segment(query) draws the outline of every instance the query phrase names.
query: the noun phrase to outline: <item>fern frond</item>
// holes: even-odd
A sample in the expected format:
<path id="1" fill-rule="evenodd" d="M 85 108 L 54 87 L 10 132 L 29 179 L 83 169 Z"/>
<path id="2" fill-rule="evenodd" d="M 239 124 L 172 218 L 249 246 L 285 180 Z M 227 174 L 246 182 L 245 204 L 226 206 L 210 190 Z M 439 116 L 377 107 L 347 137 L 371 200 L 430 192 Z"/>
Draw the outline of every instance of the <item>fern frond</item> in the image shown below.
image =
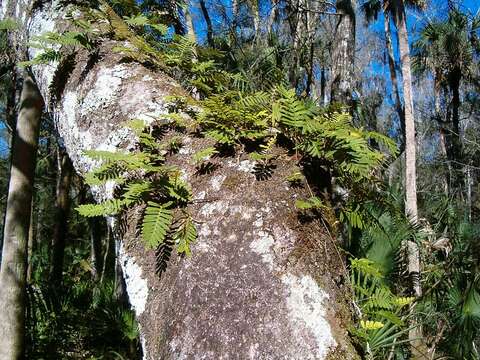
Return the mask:
<path id="1" fill-rule="evenodd" d="M 192 159 L 193 163 L 197 165 L 202 162 L 206 160 L 218 152 L 214 147 L 208 147 L 206 148 L 201 150 L 192 155 Z"/>
<path id="2" fill-rule="evenodd" d="M 157 247 L 162 244 L 171 226 L 173 217 L 172 210 L 168 209 L 168 204 L 163 205 L 153 202 L 148 202 L 146 209 L 145 209 L 142 226 L 142 236 L 147 247 L 152 249 Z"/>
<path id="3" fill-rule="evenodd" d="M 122 196 L 125 202 L 129 204 L 129 205 L 133 203 L 137 203 L 153 190 L 152 182 L 148 181 L 144 181 L 140 182 L 130 183 L 125 187 L 123 195 Z"/>
<path id="4" fill-rule="evenodd" d="M 197 237 L 197 233 L 196 228 L 190 216 L 188 216 L 184 221 L 177 231 L 176 231 L 174 235 L 174 239 L 176 243 L 177 248 L 177 252 L 181 254 L 185 254 L 187 256 L 191 255 L 190 245 L 195 241 Z"/>
<path id="5" fill-rule="evenodd" d="M 4 30 L 5 31 L 11 31 L 19 29 L 20 26 L 16 20 L 11 18 L 5 18 L 1 20 L 0 21 L 0 31 Z"/>
<path id="6" fill-rule="evenodd" d="M 97 204 L 87 204 L 81 205 L 76 208 L 80 215 L 87 217 L 109 216 L 118 214 L 125 206 L 126 204 L 123 200 L 117 199 L 113 199 Z"/>

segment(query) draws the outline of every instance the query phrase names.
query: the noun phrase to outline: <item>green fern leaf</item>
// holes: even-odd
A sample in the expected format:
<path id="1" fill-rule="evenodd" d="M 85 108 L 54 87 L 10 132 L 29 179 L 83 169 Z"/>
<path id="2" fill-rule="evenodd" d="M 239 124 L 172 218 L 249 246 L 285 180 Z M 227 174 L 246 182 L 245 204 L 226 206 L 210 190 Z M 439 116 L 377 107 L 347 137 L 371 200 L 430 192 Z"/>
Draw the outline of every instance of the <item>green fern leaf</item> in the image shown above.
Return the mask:
<path id="1" fill-rule="evenodd" d="M 154 202 L 149 202 L 145 210 L 142 225 L 142 236 L 148 248 L 155 248 L 164 242 L 166 236 L 171 227 L 173 216 L 172 210 L 167 208 L 169 204 L 160 205 Z"/>
<path id="2" fill-rule="evenodd" d="M 191 255 L 190 245 L 195 241 L 197 237 L 197 233 L 196 228 L 192 221 L 191 217 L 187 217 L 184 222 L 180 227 L 174 234 L 174 239 L 177 245 L 177 252 L 181 254 L 185 254 L 187 256 Z"/>
<path id="3" fill-rule="evenodd" d="M 124 201 L 117 199 L 113 199 L 97 204 L 87 204 L 81 205 L 76 208 L 80 215 L 87 217 L 109 216 L 118 214 L 124 207 L 126 205 Z"/>
<path id="4" fill-rule="evenodd" d="M 202 162 L 206 160 L 210 157 L 219 152 L 213 147 L 209 147 L 204 149 L 193 154 L 192 159 L 193 163 L 197 165 Z"/>

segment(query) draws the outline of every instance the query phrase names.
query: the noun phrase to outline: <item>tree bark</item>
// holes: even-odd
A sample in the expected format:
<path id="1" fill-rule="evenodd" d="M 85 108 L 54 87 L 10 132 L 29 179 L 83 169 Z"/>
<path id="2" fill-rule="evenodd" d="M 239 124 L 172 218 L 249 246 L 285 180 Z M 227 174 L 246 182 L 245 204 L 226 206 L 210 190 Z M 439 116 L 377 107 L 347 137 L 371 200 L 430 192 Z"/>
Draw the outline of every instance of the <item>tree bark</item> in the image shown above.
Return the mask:
<path id="1" fill-rule="evenodd" d="M 34 216 L 35 215 L 34 208 L 34 201 L 35 195 L 32 193 L 31 209 L 30 214 L 30 219 L 28 235 L 27 254 L 27 276 L 26 280 L 28 284 L 29 282 L 30 284 L 33 271 L 32 264 L 32 255 L 34 250 L 35 244 L 35 234 L 34 227 L 35 229 L 34 223 L 35 225 Z"/>
<path id="2" fill-rule="evenodd" d="M 101 276 L 103 267 L 102 250 L 102 240 L 100 228 L 100 220 L 97 218 L 89 218 L 88 221 L 90 236 L 91 254 L 91 258 L 92 276 L 95 281 L 99 281 Z"/>
<path id="3" fill-rule="evenodd" d="M 273 33 L 274 35 L 274 27 L 275 21 L 278 11 L 278 6 L 279 0 L 272 0 L 271 3 L 271 8 L 270 13 L 268 19 L 268 25 L 267 29 L 270 36 L 272 36 Z"/>
<path id="4" fill-rule="evenodd" d="M 410 53 L 406 20 L 406 14 L 404 4 L 404 0 L 396 0 L 396 9 L 395 14 L 397 31 L 398 35 L 400 60 L 403 80 L 404 109 L 405 121 L 405 190 L 406 194 L 405 207 L 405 213 L 415 224 L 418 219 L 416 180 L 416 144 L 414 115 Z M 407 256 L 407 266 L 412 285 L 413 295 L 418 298 L 422 295 L 422 291 L 420 279 L 421 271 L 420 252 L 417 243 L 411 240 L 406 240 Z M 424 347 L 421 325 L 415 324 L 418 326 L 409 331 L 413 359 L 425 359 L 424 353 L 428 350 Z"/>
<path id="5" fill-rule="evenodd" d="M 193 21 L 189 7 L 188 3 L 187 3 L 185 12 L 185 16 L 187 29 L 187 35 L 189 39 L 190 40 L 195 43 L 197 42 L 196 34 L 194 28 Z"/>
<path id="6" fill-rule="evenodd" d="M 460 87 L 462 74 L 460 69 L 455 69 L 450 75 L 449 84 L 452 95 L 451 108 L 451 127 L 447 137 L 447 142 L 449 138 L 450 145 L 447 148 L 447 154 L 450 153 L 449 159 L 453 164 L 453 186 L 458 189 L 461 196 L 463 195 L 464 182 L 464 170 L 461 164 L 463 150 L 460 131 L 460 108 L 461 104 L 460 93 Z"/>
<path id="7" fill-rule="evenodd" d="M 356 18 L 355 14 L 356 4 L 356 0 L 343 0 L 337 2 L 337 12 L 339 15 L 335 33 L 334 45 L 332 56 L 331 81 L 331 102 L 338 102 L 350 105 L 354 88 L 354 78 L 356 31 Z"/>
<path id="8" fill-rule="evenodd" d="M 406 163 L 405 169 L 406 174 L 405 185 L 406 195 L 405 208 L 406 214 L 416 221 L 418 216 L 416 186 L 416 151 L 415 128 L 412 87 L 411 62 L 410 53 L 406 23 L 405 11 L 404 7 L 403 0 L 397 0 L 396 23 L 399 41 L 399 50 L 403 81 L 403 88 L 405 107 L 405 141 Z"/>
<path id="9" fill-rule="evenodd" d="M 70 198 L 69 193 L 73 169 L 70 160 L 64 150 L 60 149 L 58 151 L 58 175 L 56 196 L 55 223 L 52 242 L 53 255 L 52 258 L 52 265 L 50 277 L 52 286 L 57 289 L 62 284 L 62 278 L 65 248 L 68 230 L 68 216 L 70 208 Z"/>
<path id="10" fill-rule="evenodd" d="M 0 359 L 10 360 L 21 359 L 24 353 L 25 299 L 25 292 L 27 269 L 27 247 L 36 156 L 39 128 L 43 105 L 41 96 L 36 85 L 30 76 L 26 73 L 23 85 L 20 101 L 20 107 L 12 149 L 12 161 L 7 204 L 0 278 Z"/>
<path id="11" fill-rule="evenodd" d="M 130 302 L 139 320 L 144 359 L 168 359 L 209 357 L 326 359 L 330 355 L 352 360 L 356 355 L 349 342 L 343 319 L 348 319 L 342 287 L 343 260 L 338 256 L 333 243 L 318 223 L 302 223 L 296 215 L 295 198 L 308 196 L 306 189 L 288 187 L 284 179 L 297 167 L 286 156 L 279 159 L 278 168 L 267 181 L 257 181 L 252 171 L 256 164 L 240 154 L 240 163 L 231 158 L 217 158 L 219 169 L 210 174 L 199 176 L 190 156 L 205 146 L 204 140 L 187 133 L 178 134 L 184 145 L 180 152 L 169 156 L 168 163 L 179 167 L 185 179 L 190 182 L 194 199 L 188 208 L 197 223 L 198 238 L 192 249 L 192 256 L 184 258 L 173 255 L 161 277 L 155 273 L 156 253 L 145 249 L 137 232 L 139 208 L 133 209 L 123 219 L 109 219 L 109 224 L 119 245 L 119 256 Z M 58 69 L 55 64 L 35 68 L 35 74 L 63 141 L 76 170 L 81 175 L 89 171 L 95 163 L 84 155 L 84 151 L 104 149 L 126 151 L 134 149 L 137 139 L 123 124 L 130 119 L 164 119 L 169 107 L 167 96 L 186 94 L 174 80 L 134 62 L 124 63 L 120 54 L 111 50 L 119 43 L 106 39 L 99 47 L 99 60 L 92 66 L 87 66 L 88 54 L 81 49 L 75 57 L 75 66 L 67 80 L 57 102 L 51 102 L 52 80 Z M 29 38 L 48 30 L 53 31 L 64 20 L 54 1 L 35 11 L 29 21 Z M 94 191 L 97 200 L 109 198 L 112 192 L 104 187 Z M 29 6 L 17 6 L 20 12 Z M 15 18 L 22 19 L 24 14 L 18 13 Z"/>
<path id="12" fill-rule="evenodd" d="M 253 20 L 253 26 L 255 41 L 259 41 L 261 37 L 261 30 L 260 26 L 261 22 L 260 16 L 260 12 L 258 0 L 250 0 L 249 2 L 252 14 Z"/>
<path id="13" fill-rule="evenodd" d="M 388 61 L 389 68 L 392 85 L 393 90 L 395 98 L 395 108 L 399 117 L 402 135 L 402 139 L 401 152 L 405 145 L 405 119 L 403 106 L 401 101 L 398 81 L 395 63 L 392 41 L 392 30 L 390 24 L 390 16 L 389 11 L 384 11 L 384 25 L 386 45 Z"/>
<path id="14" fill-rule="evenodd" d="M 440 127 L 439 134 L 439 145 L 441 157 L 445 164 L 444 192 L 447 197 L 450 192 L 450 188 L 452 176 L 452 167 L 449 158 L 447 150 L 447 145 L 445 123 L 446 119 L 442 116 L 441 111 L 441 86 L 439 74 L 435 74 L 434 79 L 434 101 L 435 117 Z"/>

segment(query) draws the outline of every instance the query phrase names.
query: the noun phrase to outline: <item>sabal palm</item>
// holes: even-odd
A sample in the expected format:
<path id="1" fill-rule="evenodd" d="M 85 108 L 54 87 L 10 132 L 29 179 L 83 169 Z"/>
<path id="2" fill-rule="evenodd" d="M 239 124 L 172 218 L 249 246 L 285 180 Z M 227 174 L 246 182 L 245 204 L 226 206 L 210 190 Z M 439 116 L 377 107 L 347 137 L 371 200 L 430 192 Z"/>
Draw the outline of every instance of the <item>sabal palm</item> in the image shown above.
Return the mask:
<path id="1" fill-rule="evenodd" d="M 448 116 L 446 120 L 451 127 L 447 133 L 448 144 L 447 149 L 447 155 L 449 159 L 458 161 L 462 152 L 459 132 L 460 114 L 459 116 L 461 102 L 460 97 L 460 88 L 463 80 L 475 78 L 476 68 L 476 58 L 480 49 L 478 44 L 477 33 L 480 29 L 480 15 L 471 19 L 465 14 L 456 9 L 452 9 L 446 21 L 434 21 L 427 24 L 421 32 L 420 37 L 415 44 L 414 66 L 416 71 L 420 73 L 432 72 L 434 76 L 435 83 L 437 87 L 436 92 L 442 87 L 450 92 L 450 101 L 451 105 L 447 114 Z"/>

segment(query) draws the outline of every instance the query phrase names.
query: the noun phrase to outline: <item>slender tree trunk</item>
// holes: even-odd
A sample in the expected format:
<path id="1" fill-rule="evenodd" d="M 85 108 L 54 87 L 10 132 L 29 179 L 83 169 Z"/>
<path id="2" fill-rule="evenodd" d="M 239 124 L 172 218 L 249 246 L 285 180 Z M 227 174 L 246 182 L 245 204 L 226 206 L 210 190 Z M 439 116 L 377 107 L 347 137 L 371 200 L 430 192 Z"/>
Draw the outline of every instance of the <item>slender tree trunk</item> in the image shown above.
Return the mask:
<path id="1" fill-rule="evenodd" d="M 445 161 L 446 165 L 445 168 L 444 191 L 447 196 L 450 192 L 450 187 L 452 176 L 452 170 L 451 163 L 448 157 L 447 149 L 446 130 L 444 125 L 445 119 L 441 113 L 441 92 L 440 75 L 435 73 L 434 82 L 434 103 L 435 117 L 440 126 L 439 137 L 439 144 L 442 161 Z"/>
<path id="2" fill-rule="evenodd" d="M 90 234 L 91 254 L 91 258 L 92 276 L 95 281 L 99 281 L 103 266 L 102 255 L 102 240 L 100 228 L 100 220 L 97 218 L 88 218 L 89 230 Z"/>
<path id="3" fill-rule="evenodd" d="M 229 44 L 231 48 L 236 42 L 237 34 L 238 14 L 238 0 L 232 0 L 231 5 L 232 3 L 232 19 L 230 24 L 229 39 Z"/>
<path id="4" fill-rule="evenodd" d="M 392 31 L 390 23 L 390 15 L 388 11 L 384 11 L 384 26 L 387 52 L 388 62 L 393 91 L 395 98 L 395 108 L 399 117 L 401 127 L 402 135 L 402 139 L 401 150 L 403 150 L 405 142 L 405 122 L 404 111 L 401 100 L 397 75 L 395 64 L 394 54 L 392 42 Z"/>
<path id="5" fill-rule="evenodd" d="M 403 89 L 405 109 L 405 187 L 406 194 L 405 207 L 406 215 L 410 217 L 414 223 L 418 220 L 417 196 L 416 185 L 416 146 L 412 82 L 410 53 L 406 20 L 406 14 L 403 0 L 396 0 L 396 22 L 399 44 L 399 50 L 403 81 Z M 417 243 L 411 240 L 407 240 L 406 243 L 407 250 L 408 272 L 412 282 L 412 288 L 414 296 L 418 298 L 422 295 L 422 291 L 420 279 L 421 268 L 420 253 Z M 409 332 L 409 338 L 411 342 L 412 356 L 413 359 L 425 359 L 426 348 L 423 343 L 423 338 L 421 326 L 419 325 Z"/>
<path id="6" fill-rule="evenodd" d="M 261 38 L 261 26 L 260 28 L 261 21 L 260 16 L 259 5 L 258 0 L 251 0 L 251 8 L 253 19 L 253 25 L 254 31 L 255 41 L 259 41 Z"/>
<path id="7" fill-rule="evenodd" d="M 274 32 L 274 27 L 275 21 L 278 11 L 278 4 L 279 0 L 272 0 L 271 3 L 272 8 L 271 9 L 268 19 L 268 32 L 271 37 Z"/>
<path id="8" fill-rule="evenodd" d="M 30 221 L 28 234 L 27 257 L 28 261 L 27 262 L 27 283 L 31 283 L 32 271 L 33 273 L 32 264 L 32 256 L 34 249 L 35 238 L 34 223 L 35 223 L 34 218 L 34 195 L 32 194 L 31 208 L 30 217 Z"/>
<path id="9" fill-rule="evenodd" d="M 312 94 L 312 88 L 314 84 L 314 64 L 315 44 L 314 40 L 315 30 L 315 25 L 316 17 L 311 10 L 315 10 L 315 7 L 311 8 L 309 2 L 306 0 L 304 4 L 307 10 L 306 15 L 305 27 L 306 31 L 308 50 L 308 61 L 305 65 L 307 74 L 306 88 L 305 89 L 306 95 L 310 97 Z"/>
<path id="10" fill-rule="evenodd" d="M 471 169 L 470 165 L 466 165 L 465 174 L 466 172 L 466 193 L 467 211 L 467 215 L 470 222 L 472 219 L 472 178 Z"/>
<path id="11" fill-rule="evenodd" d="M 201 10 L 207 26 L 207 42 L 209 46 L 213 48 L 214 46 L 213 29 L 213 25 L 209 14 L 206 5 L 205 0 L 199 0 Z"/>
<path id="12" fill-rule="evenodd" d="M 36 85 L 30 76 L 26 74 L 20 100 L 20 108 L 12 150 L 12 162 L 6 213 L 2 262 L 0 277 L 0 359 L 11 360 L 24 358 L 25 297 L 25 291 L 27 267 L 27 248 L 28 234 L 35 167 L 39 128 L 43 104 L 41 96 Z"/>
<path id="13" fill-rule="evenodd" d="M 320 89 L 321 105 L 324 106 L 327 104 L 327 98 L 326 100 L 327 93 L 326 91 L 327 81 L 324 67 L 322 67 L 320 75 Z"/>
<path id="14" fill-rule="evenodd" d="M 406 171 L 406 200 L 405 204 L 406 212 L 412 219 L 416 220 L 418 216 L 416 186 L 416 151 L 415 128 L 413 102 L 411 67 L 411 63 L 407 29 L 406 24 L 405 12 L 403 0 L 397 0 L 398 5 L 396 19 L 399 42 L 399 49 L 402 73 L 403 77 L 403 88 L 405 107 L 405 129 Z"/>
<path id="15" fill-rule="evenodd" d="M 287 16 L 289 24 L 290 30 L 290 35 L 292 40 L 291 53 L 292 62 L 289 65 L 288 73 L 290 86 L 296 89 L 299 81 L 298 76 L 299 71 L 300 53 L 300 33 L 301 13 L 299 8 L 299 4 L 298 0 L 287 4 Z"/>
<path id="16" fill-rule="evenodd" d="M 194 28 L 193 21 L 190 10 L 187 2 L 187 6 L 185 12 L 185 18 L 187 29 L 187 35 L 189 39 L 190 40 L 195 43 L 197 43 L 196 33 L 195 32 Z"/>
<path id="17" fill-rule="evenodd" d="M 341 6 L 338 6 L 337 11 L 339 15 L 335 33 L 334 47 L 332 55 L 331 84 L 331 102 L 339 102 L 347 104 L 351 102 L 354 85 L 355 46 L 356 38 L 355 34 L 356 22 L 355 12 L 356 4 L 356 0 L 346 0 L 341 2 Z"/>
<path id="18" fill-rule="evenodd" d="M 453 183 L 456 189 L 460 189 L 459 194 L 462 199 L 464 195 L 463 191 L 465 183 L 464 176 L 464 170 L 461 164 L 463 150 L 460 131 L 460 108 L 461 104 L 460 95 L 460 86 L 462 74 L 460 70 L 457 69 L 452 75 L 450 81 L 450 86 L 452 94 L 452 118 L 450 138 L 451 140 L 451 148 L 450 146 L 451 154 L 450 159 L 453 163 L 453 168 L 454 172 L 453 177 Z"/>
<path id="19" fill-rule="evenodd" d="M 55 224 L 52 242 L 53 253 L 51 274 L 52 286 L 57 287 L 62 283 L 62 277 L 64 257 L 64 253 L 68 229 L 68 223 L 67 223 L 70 204 L 70 198 L 69 193 L 73 169 L 69 157 L 63 150 L 59 150 L 58 154 L 59 160 L 58 172 L 56 208 L 55 220 Z"/>

